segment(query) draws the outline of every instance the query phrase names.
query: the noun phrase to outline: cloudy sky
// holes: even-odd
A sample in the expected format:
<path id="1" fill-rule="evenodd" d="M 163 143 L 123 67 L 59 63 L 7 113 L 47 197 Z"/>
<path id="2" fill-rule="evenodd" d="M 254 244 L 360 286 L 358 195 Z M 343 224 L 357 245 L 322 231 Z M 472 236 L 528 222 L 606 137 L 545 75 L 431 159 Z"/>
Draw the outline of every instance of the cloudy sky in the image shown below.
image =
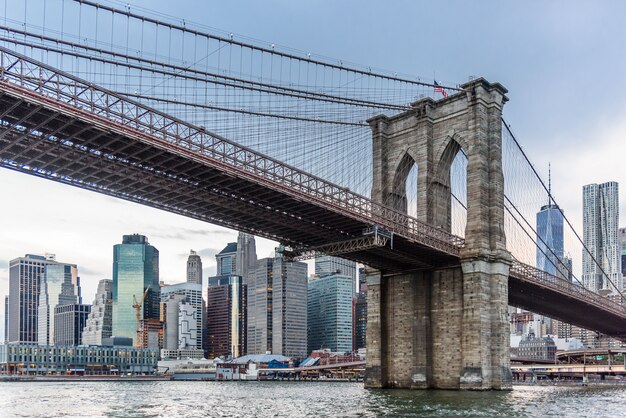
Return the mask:
<path id="1" fill-rule="evenodd" d="M 600 3 L 576 1 L 392 1 L 250 1 L 130 0 L 131 7 L 140 6 L 237 34 L 342 60 L 428 78 L 434 73 L 440 79 L 462 84 L 470 76 L 482 76 L 491 81 L 499 81 L 510 90 L 505 115 L 534 164 L 545 174 L 548 162 L 552 163 L 554 194 L 574 222 L 579 222 L 582 203 L 581 190 L 583 184 L 613 180 L 626 184 L 624 165 L 626 122 L 626 26 L 622 23 L 626 12 L 626 3 L 606 1 Z M 171 283 L 184 279 L 186 257 L 190 248 L 201 251 L 206 275 L 215 272 L 214 253 L 236 238 L 236 232 L 168 213 L 0 169 L 0 297 L 7 293 L 7 260 L 29 253 L 55 253 L 59 260 L 78 264 L 86 303 L 91 303 L 98 279 L 111 277 L 112 247 L 125 234 L 137 232 L 146 235 L 161 252 L 161 278 Z M 261 239 L 257 245 L 260 257 L 269 256 L 275 244 Z"/>

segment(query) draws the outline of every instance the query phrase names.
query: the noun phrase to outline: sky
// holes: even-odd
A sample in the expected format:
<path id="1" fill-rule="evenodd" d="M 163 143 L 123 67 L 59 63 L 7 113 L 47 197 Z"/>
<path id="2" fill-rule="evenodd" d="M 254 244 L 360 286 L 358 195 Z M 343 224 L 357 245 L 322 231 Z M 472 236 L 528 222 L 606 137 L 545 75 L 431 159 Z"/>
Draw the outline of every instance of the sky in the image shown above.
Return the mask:
<path id="1" fill-rule="evenodd" d="M 626 3 L 617 1 L 592 2 L 574 1 L 397 1 L 389 2 L 360 0 L 252 1 L 130 0 L 130 8 L 143 7 L 239 35 L 342 60 L 401 73 L 462 83 L 473 75 L 502 83 L 509 91 L 504 114 L 534 165 L 545 178 L 551 161 L 553 194 L 577 228 L 581 230 L 582 188 L 584 184 L 614 181 L 626 185 L 626 172 L 624 168 L 626 121 L 626 56 L 624 52 Z M 99 279 L 112 277 L 112 245 L 120 242 L 123 234 L 140 233 L 159 249 L 161 278 L 170 283 L 184 280 L 186 261 L 190 248 L 201 252 L 206 276 L 215 273 L 215 253 L 236 238 L 236 232 L 176 215 L 6 170 L 0 170 L 0 301 L 8 291 L 8 260 L 30 253 L 54 253 L 59 261 L 77 264 L 83 285 L 84 303 L 91 303 Z M 276 243 L 260 239 L 257 243 L 259 257 L 270 256 Z M 0 1 L 1 11 L 8 0 Z M 626 223 L 622 208 L 622 226 Z"/>

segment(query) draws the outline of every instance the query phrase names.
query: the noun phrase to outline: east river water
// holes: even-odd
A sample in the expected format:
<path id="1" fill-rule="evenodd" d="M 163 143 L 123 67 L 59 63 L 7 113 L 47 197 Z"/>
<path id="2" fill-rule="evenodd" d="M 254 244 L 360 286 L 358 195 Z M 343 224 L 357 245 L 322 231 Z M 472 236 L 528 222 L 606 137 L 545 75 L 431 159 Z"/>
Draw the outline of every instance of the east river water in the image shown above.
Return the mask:
<path id="1" fill-rule="evenodd" d="M 483 417 L 510 417 L 543 416 L 566 417 L 626 417 L 626 386 L 599 386 L 577 387 L 553 386 L 519 386 L 508 392 L 421 391 L 387 390 L 367 390 L 359 383 L 300 382 L 170 382 L 0 382 L 0 417 L 42 416 L 103 417 L 453 417 L 460 416 Z"/>

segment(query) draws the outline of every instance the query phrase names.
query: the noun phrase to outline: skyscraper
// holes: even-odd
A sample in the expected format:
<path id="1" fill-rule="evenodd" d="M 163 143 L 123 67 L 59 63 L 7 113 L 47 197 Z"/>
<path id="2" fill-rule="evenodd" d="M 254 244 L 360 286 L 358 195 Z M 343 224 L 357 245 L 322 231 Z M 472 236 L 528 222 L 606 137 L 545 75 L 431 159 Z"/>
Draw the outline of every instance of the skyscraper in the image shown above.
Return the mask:
<path id="1" fill-rule="evenodd" d="M 91 305 L 81 304 L 67 304 L 63 305 L 57 305 L 54 309 L 54 317 L 53 321 L 54 335 L 54 346 L 76 346 L 83 345 L 82 334 L 91 309 Z"/>
<path id="2" fill-rule="evenodd" d="M 237 242 L 233 242 L 227 244 L 225 248 L 216 255 L 217 269 L 217 276 L 228 275 L 235 274 L 237 265 L 236 261 L 237 253 Z"/>
<path id="3" fill-rule="evenodd" d="M 319 349 L 329 349 L 334 352 L 347 352 L 352 350 L 352 306 L 353 282 L 350 276 L 334 273 L 318 276 L 313 276 L 309 282 L 308 287 L 308 352 Z"/>
<path id="4" fill-rule="evenodd" d="M 315 274 L 319 276 L 339 272 L 340 274 L 350 276 L 356 282 L 356 262 L 332 256 L 321 256 L 315 258 Z"/>
<path id="5" fill-rule="evenodd" d="M 249 275 L 253 273 L 256 267 L 257 257 L 255 239 L 253 235 L 241 232 L 239 232 L 236 251 L 236 265 L 235 274 L 243 277 L 244 284 L 247 284 Z"/>
<path id="6" fill-rule="evenodd" d="M 54 313 L 57 306 L 69 305 L 82 303 L 80 284 L 76 265 L 60 263 L 54 264 L 47 264 L 44 269 L 44 273 L 41 278 L 39 303 L 38 308 L 38 345 L 53 345 L 55 340 L 54 333 Z M 54 257 L 50 256 L 48 261 L 54 261 Z"/>
<path id="7" fill-rule="evenodd" d="M 611 294 L 616 292 L 610 281 L 621 291 L 623 287 L 621 268 L 621 249 L 618 244 L 619 206 L 618 195 L 618 182 L 608 182 L 601 184 L 591 184 L 583 186 L 583 237 L 584 243 L 589 253 L 583 248 L 583 283 L 587 288 L 596 292 Z"/>
<path id="8" fill-rule="evenodd" d="M 164 323 L 164 335 L 163 348 L 166 350 L 178 350 L 179 346 L 178 344 L 179 324 L 179 304 L 185 301 L 185 296 L 173 294 L 167 295 L 167 299 L 165 301 L 163 293 L 161 293 L 161 312 Z"/>
<path id="9" fill-rule="evenodd" d="M 255 268 L 257 259 L 255 239 L 253 235 L 240 232 L 238 236 L 237 242 L 228 243 L 226 247 L 221 252 L 216 255 L 217 267 L 217 276 L 226 275 L 237 275 L 242 277 L 246 285 L 248 276 Z"/>
<path id="10" fill-rule="evenodd" d="M 622 277 L 626 279 L 626 228 L 619 228 L 618 233 L 618 238 L 621 255 L 621 269 Z"/>
<path id="11" fill-rule="evenodd" d="M 359 272 L 359 290 L 357 297 L 354 311 L 353 326 L 353 350 L 355 351 L 361 348 L 365 348 L 366 346 L 367 307 L 367 287 L 365 269 L 360 267 Z"/>
<path id="12" fill-rule="evenodd" d="M 547 205 L 542 206 L 540 211 L 536 214 L 537 233 L 536 267 L 550 274 L 555 275 L 563 271 L 564 246 L 563 239 L 563 223 L 564 219 L 559 207 L 550 200 Z"/>
<path id="13" fill-rule="evenodd" d="M 197 322 L 193 325 L 193 329 L 197 330 L 198 335 L 194 337 L 196 345 L 194 348 L 201 350 L 203 347 L 202 330 L 204 326 L 203 322 L 204 314 L 204 302 L 202 296 L 202 285 L 198 283 L 185 282 L 187 283 L 182 283 L 164 286 L 161 287 L 161 302 L 164 303 L 169 301 L 173 295 L 178 295 L 182 296 L 182 300 L 180 302 L 188 303 L 196 311 L 193 320 Z M 170 331 L 166 330 L 166 334 Z M 171 350 L 175 348 L 167 348 Z"/>
<path id="14" fill-rule="evenodd" d="M 84 345 L 102 345 L 102 340 L 112 336 L 112 280 L 108 279 L 103 279 L 99 281 L 97 291 L 88 317 L 82 335 L 82 340 Z"/>
<path id="15" fill-rule="evenodd" d="M 41 279 L 44 273 L 46 265 L 57 263 L 50 257 L 29 254 L 25 256 L 9 261 L 9 272 L 8 321 L 7 341 L 13 343 L 38 343 L 38 314 Z"/>
<path id="16" fill-rule="evenodd" d="M 240 276 L 232 275 L 224 275 L 209 278 L 209 286 L 207 290 L 207 349 L 209 358 L 224 356 L 231 356 L 235 358 L 246 354 L 247 350 L 247 287 Z"/>
<path id="17" fill-rule="evenodd" d="M 290 262 L 278 257 L 274 259 L 272 277 L 273 282 L 272 287 L 272 353 L 289 357 L 305 358 L 308 354 L 306 345 L 307 337 L 307 264 L 300 262 Z"/>
<path id="18" fill-rule="evenodd" d="M 140 320 L 159 319 L 160 314 L 159 307 L 159 251 L 150 244 L 145 236 L 134 234 L 123 236 L 123 242 L 114 246 L 113 265 L 113 281 L 112 292 L 113 300 L 112 321 L 113 335 L 133 338 L 133 344 L 138 344 L 137 335 L 138 325 L 135 311 L 133 297 L 141 303 L 140 312 Z M 141 301 L 145 292 L 146 298 Z"/>
<path id="19" fill-rule="evenodd" d="M 248 354 L 264 354 L 272 351 L 272 327 L 273 277 L 273 258 L 264 258 L 257 261 L 256 267 L 253 274 L 250 274 L 248 281 Z"/>
<path id="20" fill-rule="evenodd" d="M 200 256 L 193 250 L 191 250 L 187 262 L 187 283 L 194 283 L 202 285 L 203 278 L 202 271 L 202 261 Z"/>

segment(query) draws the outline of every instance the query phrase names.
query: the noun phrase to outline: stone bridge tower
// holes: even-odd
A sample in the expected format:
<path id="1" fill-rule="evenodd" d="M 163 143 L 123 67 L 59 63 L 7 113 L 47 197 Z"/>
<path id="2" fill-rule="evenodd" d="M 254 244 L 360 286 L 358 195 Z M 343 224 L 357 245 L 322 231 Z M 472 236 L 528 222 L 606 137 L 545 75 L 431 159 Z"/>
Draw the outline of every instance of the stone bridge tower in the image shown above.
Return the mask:
<path id="1" fill-rule="evenodd" d="M 502 166 L 501 114 L 507 91 L 502 85 L 478 79 L 462 85 L 464 91 L 438 101 L 427 98 L 414 103 L 411 110 L 393 117 L 379 116 L 369 120 L 373 133 L 373 199 L 406 211 L 405 181 L 413 162 L 418 166 L 417 218 L 424 222 L 451 231 L 450 168 L 456 154 L 462 150 L 467 156 L 467 220 L 465 240 L 458 266 L 393 274 L 367 269 L 368 299 L 367 358 L 366 387 L 467 389 L 508 389 L 511 385 L 509 352 L 508 299 L 508 278 L 511 257 L 506 248 L 504 229 L 504 190 Z"/>

